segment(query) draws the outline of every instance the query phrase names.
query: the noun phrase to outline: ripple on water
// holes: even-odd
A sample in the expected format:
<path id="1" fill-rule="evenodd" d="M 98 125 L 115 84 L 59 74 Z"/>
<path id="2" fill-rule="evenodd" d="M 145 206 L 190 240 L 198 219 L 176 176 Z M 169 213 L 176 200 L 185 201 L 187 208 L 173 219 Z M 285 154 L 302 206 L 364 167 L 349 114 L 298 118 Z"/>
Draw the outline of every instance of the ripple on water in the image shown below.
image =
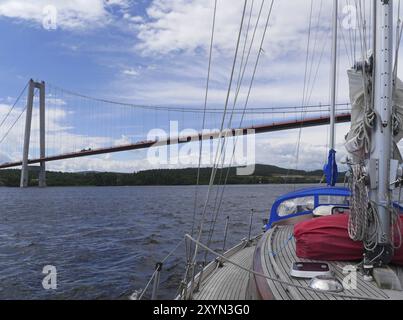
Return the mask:
<path id="1" fill-rule="evenodd" d="M 0 299 L 128 299 L 133 292 L 144 287 L 152 274 L 156 263 L 162 260 L 191 229 L 194 204 L 194 188 L 184 187 L 126 187 L 122 188 L 49 188 L 42 190 L 33 188 L 25 190 L 0 188 L 0 200 L 2 207 L 0 216 Z M 218 219 L 212 246 L 221 250 L 225 217 L 231 215 L 227 247 L 234 245 L 248 234 L 250 212 L 252 208 L 256 210 L 254 232 L 258 234 L 261 230 L 261 220 L 267 212 L 275 197 L 291 189 L 287 186 L 229 186 L 226 191 L 226 195 L 221 214 Z M 185 249 L 183 244 L 172 258 L 167 260 L 161 276 L 161 298 L 169 299 L 174 297 L 184 272 L 185 260 Z M 43 290 L 41 283 L 44 276 L 41 271 L 45 265 L 55 265 L 58 271 L 58 289 L 51 292 Z M 203 207 L 203 196 L 197 206 L 199 214 Z M 207 189 L 201 186 L 201 191 L 204 195 Z M 204 241 L 208 233 L 204 232 L 203 237 Z M 209 212 L 213 211 L 210 204 Z"/>

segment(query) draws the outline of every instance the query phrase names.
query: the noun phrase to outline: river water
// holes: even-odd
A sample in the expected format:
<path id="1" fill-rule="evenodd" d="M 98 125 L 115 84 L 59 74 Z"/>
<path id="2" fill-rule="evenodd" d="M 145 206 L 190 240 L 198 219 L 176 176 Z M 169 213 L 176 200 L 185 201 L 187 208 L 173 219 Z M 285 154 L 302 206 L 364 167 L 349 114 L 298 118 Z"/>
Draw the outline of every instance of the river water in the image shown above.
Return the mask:
<path id="1" fill-rule="evenodd" d="M 28 189 L 0 188 L 0 299 L 127 299 L 136 291 L 143 289 L 153 272 L 155 264 L 166 257 L 192 228 L 196 187 L 186 187 L 146 187 L 66 188 Z M 255 210 L 252 233 L 257 234 L 261 231 L 263 218 L 267 218 L 271 205 L 278 195 L 294 190 L 292 186 L 278 185 L 227 186 L 220 216 L 218 220 L 213 244 L 214 248 L 221 248 L 226 217 L 230 216 L 227 248 L 248 236 L 251 209 Z M 173 256 L 166 261 L 161 278 L 160 299 L 173 299 L 184 271 L 185 249 L 182 244 Z M 45 266 L 55 266 L 57 289 L 45 290 L 42 282 L 46 275 L 42 272 Z M 200 187 L 198 209 L 202 208 L 207 187 Z"/>

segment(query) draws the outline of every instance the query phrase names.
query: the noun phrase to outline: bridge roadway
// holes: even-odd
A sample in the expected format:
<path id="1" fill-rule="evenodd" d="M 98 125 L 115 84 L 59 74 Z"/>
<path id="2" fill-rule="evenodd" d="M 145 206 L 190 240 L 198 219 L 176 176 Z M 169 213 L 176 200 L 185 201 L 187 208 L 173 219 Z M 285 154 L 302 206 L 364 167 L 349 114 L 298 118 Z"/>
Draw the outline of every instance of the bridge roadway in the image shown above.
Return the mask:
<path id="1" fill-rule="evenodd" d="M 144 149 L 161 146 L 188 143 L 193 141 L 208 140 L 219 138 L 219 131 L 206 134 L 199 133 L 198 135 L 182 137 L 170 137 L 164 140 L 144 141 L 131 144 L 97 149 L 80 151 L 42 158 L 34 159 L 30 159 L 28 162 L 29 165 L 40 163 L 44 161 L 47 162 L 98 155 Z M 330 117 L 317 117 L 301 120 L 287 121 L 257 126 L 235 129 L 228 129 L 225 134 L 234 136 L 236 134 L 240 135 L 242 130 L 242 135 L 247 135 L 250 130 L 254 130 L 254 134 L 259 134 L 279 131 L 326 125 L 330 123 Z M 346 123 L 351 121 L 351 114 L 338 114 L 336 122 L 339 123 Z M 4 169 L 22 166 L 22 161 L 17 162 L 12 162 L 1 164 L 0 169 Z"/>

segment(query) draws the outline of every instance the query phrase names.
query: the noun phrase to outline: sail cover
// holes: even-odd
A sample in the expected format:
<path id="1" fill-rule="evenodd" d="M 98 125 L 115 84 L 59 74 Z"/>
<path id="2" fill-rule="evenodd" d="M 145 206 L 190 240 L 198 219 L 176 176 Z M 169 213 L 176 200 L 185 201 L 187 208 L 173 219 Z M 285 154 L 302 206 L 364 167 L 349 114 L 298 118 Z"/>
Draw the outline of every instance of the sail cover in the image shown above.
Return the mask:
<path id="1" fill-rule="evenodd" d="M 324 172 L 326 179 L 327 185 L 332 187 L 336 185 L 339 173 L 337 164 L 336 159 L 336 151 L 334 150 L 330 150 L 329 152 L 328 161 L 324 168 Z"/>
<path id="2" fill-rule="evenodd" d="M 301 259 L 325 261 L 358 261 L 362 260 L 364 249 L 362 242 L 356 242 L 350 239 L 348 228 L 348 224 L 349 218 L 348 214 L 335 215 L 313 219 L 297 224 L 294 228 L 294 235 L 296 243 L 296 254 Z M 395 254 L 392 263 L 396 265 L 403 266 L 403 245 L 400 248 L 395 250 Z M 403 215 L 400 215 L 400 222 L 399 227 L 403 233 Z M 398 235 L 396 233 L 395 240 L 395 245 L 399 243 Z"/>
<path id="3" fill-rule="evenodd" d="M 368 150 L 369 145 L 365 145 L 370 142 L 366 138 L 367 134 L 365 124 L 365 118 L 367 115 L 365 111 L 364 81 L 362 71 L 358 71 L 354 69 L 350 69 L 348 72 L 350 95 L 350 99 L 352 107 L 351 118 L 351 128 L 346 138 L 346 148 L 349 153 L 361 159 L 363 159 Z M 395 88 L 393 94 L 395 125 L 395 159 L 402 161 L 397 145 L 403 138 L 403 82 L 399 79 L 397 79 Z"/>

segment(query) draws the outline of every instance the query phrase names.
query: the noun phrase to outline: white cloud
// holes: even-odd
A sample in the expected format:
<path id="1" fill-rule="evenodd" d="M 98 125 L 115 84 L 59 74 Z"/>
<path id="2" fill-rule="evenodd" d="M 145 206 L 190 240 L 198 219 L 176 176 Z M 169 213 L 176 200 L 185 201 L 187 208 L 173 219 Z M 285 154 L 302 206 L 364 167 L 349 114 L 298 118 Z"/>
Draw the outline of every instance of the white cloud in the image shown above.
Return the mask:
<path id="1" fill-rule="evenodd" d="M 130 22 L 137 24 L 142 23 L 144 22 L 144 18 L 141 16 L 133 16 L 130 14 L 126 12 L 125 14 L 124 12 L 123 18 L 129 21 Z"/>
<path id="2" fill-rule="evenodd" d="M 151 105 L 158 104 L 203 106 L 207 71 L 207 54 L 210 38 L 213 1 L 201 0 L 154 0 L 147 10 L 148 17 L 138 30 L 139 43 L 136 48 L 157 66 L 151 70 L 142 70 L 141 81 L 125 82 L 118 78 L 111 90 L 127 100 Z M 300 0 L 291 2 L 283 1 L 276 2 L 262 57 L 249 103 L 249 107 L 268 107 L 297 106 L 301 104 L 304 81 L 304 75 L 307 34 L 309 14 L 309 2 Z M 223 108 L 226 95 L 237 33 L 239 26 L 243 1 L 219 0 L 216 29 L 216 34 L 208 105 Z M 319 5 L 314 7 L 313 20 L 314 30 L 312 34 L 310 52 L 313 62 L 309 86 L 309 99 L 305 99 L 306 104 L 327 104 L 329 100 L 330 38 L 330 22 L 332 1 L 325 0 L 321 9 Z M 258 162 L 290 167 L 295 166 L 295 152 L 297 135 L 295 131 L 258 136 Z M 321 169 L 326 158 L 328 140 L 326 127 L 303 130 L 299 168 L 314 169 Z M 345 52 L 341 47 L 339 66 L 339 102 L 348 102 L 348 85 L 345 71 L 350 65 Z M 250 58 L 250 62 L 238 100 L 238 107 L 243 107 L 248 89 L 252 68 L 258 49 L 255 45 Z M 340 140 L 338 144 L 340 151 L 339 156 L 344 156 L 343 137 L 349 128 L 343 126 L 338 133 Z M 270 1 L 266 1 L 266 6 L 255 41 L 259 41 Z M 252 26 L 256 20 L 258 7 L 261 1 L 255 1 L 255 11 L 252 17 Z M 273 116 L 261 117 L 255 121 L 271 122 Z M 319 58 L 323 52 L 323 56 L 319 66 Z M 320 9 L 322 19 L 318 19 Z M 319 129 L 323 134 L 318 135 Z"/>
<path id="3" fill-rule="evenodd" d="M 117 146 L 127 145 L 131 143 L 132 143 L 132 139 L 129 137 L 125 135 L 122 135 L 120 139 L 115 140 L 114 145 Z"/>
<path id="4" fill-rule="evenodd" d="M 127 99 L 146 104 L 161 104 L 203 105 L 208 58 L 207 53 L 209 45 L 214 1 L 205 0 L 153 0 L 147 10 L 147 18 L 138 29 L 139 43 L 136 48 L 138 52 L 145 55 L 156 67 L 152 69 L 142 70 L 141 81 L 128 82 L 118 78 L 112 90 Z M 297 0 L 291 3 L 287 1 L 276 1 L 271 20 L 249 105 L 255 107 L 263 106 L 298 105 L 302 102 L 307 35 L 309 20 L 309 1 Z M 236 39 L 244 1 L 223 0 L 218 2 L 215 42 L 212 65 L 209 104 L 223 107 L 227 91 Z M 310 58 L 315 62 L 312 66 L 310 88 L 312 94 L 306 103 L 328 103 L 329 98 L 330 42 L 329 32 L 332 0 L 324 0 L 322 6 L 314 6 Z M 263 30 L 265 19 L 269 9 L 270 1 L 266 1 L 244 80 L 239 102 L 245 98 Z M 345 72 L 340 72 L 340 101 L 345 102 L 348 97 Z M 340 70 L 348 69 L 349 65 L 346 54 L 341 50 Z M 255 24 L 261 1 L 255 1 L 251 26 Z M 236 69 L 236 78 L 238 75 L 239 64 Z M 319 66 L 319 57 L 323 54 L 322 58 Z M 250 41 L 252 31 L 248 34 Z M 315 79 L 317 67 L 318 73 Z"/>
<path id="5" fill-rule="evenodd" d="M 206 0 L 154 0 L 147 10 L 148 21 L 140 25 L 138 38 L 142 41 L 137 48 L 148 52 L 163 54 L 181 50 L 188 51 L 194 51 L 200 48 L 207 49 L 210 40 L 214 1 Z M 309 14 L 309 3 L 305 0 L 293 0 L 292 4 L 288 1 L 276 1 L 274 7 L 269 33 L 277 41 L 271 41 L 270 51 L 272 55 L 277 55 L 292 51 L 303 49 L 305 38 L 300 36 L 305 34 L 308 28 Z M 239 30 L 244 1 L 223 0 L 218 2 L 215 41 L 215 48 L 221 52 L 233 50 L 235 40 Z M 329 27 L 329 21 L 328 16 L 330 12 L 326 8 L 331 8 L 331 1 L 324 1 L 324 8 L 319 26 L 320 28 Z M 261 36 L 271 1 L 266 1 L 260 21 L 260 27 L 256 38 Z M 251 24 L 251 30 L 256 23 L 261 1 L 255 1 Z M 319 5 L 315 7 L 314 18 L 320 9 Z M 249 2 L 245 25 L 250 11 Z M 290 15 L 290 10 L 296 13 Z"/>
<path id="6" fill-rule="evenodd" d="M 91 28 L 102 26 L 108 23 L 113 19 L 112 15 L 108 12 L 108 6 L 126 7 L 128 3 L 127 0 L 111 0 L 107 1 L 101 0 L 55 0 L 51 1 L 47 0 L 0 0 L 0 16 L 21 20 L 26 20 L 41 26 L 47 14 L 44 10 L 47 6 L 53 6 L 57 11 L 56 21 L 57 27 L 69 30 L 73 30 Z"/>
<path id="7" fill-rule="evenodd" d="M 50 104 L 59 106 L 63 106 L 67 104 L 63 99 L 55 97 L 51 94 L 48 94 L 46 98 L 46 102 Z"/>
<path id="8" fill-rule="evenodd" d="M 257 142 L 259 151 L 257 158 L 257 163 L 266 163 L 292 169 L 318 170 L 322 169 L 327 160 L 329 139 L 329 126 L 322 126 L 313 128 L 306 128 L 302 130 L 301 140 L 299 152 L 299 159 L 297 162 L 297 149 L 299 137 L 299 130 L 282 131 L 277 133 L 264 134 L 257 137 Z M 336 135 L 337 139 L 336 143 L 337 159 L 341 168 L 344 168 L 340 162 L 347 154 L 344 147 L 344 135 L 349 131 L 349 124 L 341 124 L 336 127 Z"/>
<path id="9" fill-rule="evenodd" d="M 123 74 L 129 76 L 138 76 L 140 73 L 136 70 L 132 68 L 131 69 L 127 69 L 122 71 Z"/>
<path id="10" fill-rule="evenodd" d="M 141 56 L 150 67 L 136 68 L 137 61 L 117 63 L 115 55 L 102 53 L 112 60 L 112 65 L 118 76 L 113 83 L 108 83 L 109 91 L 104 94 L 138 104 L 191 105 L 203 106 L 208 59 L 207 54 L 210 40 L 213 0 L 154 0 L 149 3 L 146 17 L 141 17 L 128 11 L 128 1 L 114 0 L 108 3 L 123 9 L 122 23 L 136 25 L 130 31 L 136 30 L 138 42 L 133 53 Z M 263 53 L 248 107 L 264 107 L 297 106 L 301 104 L 304 78 L 305 60 L 310 1 L 303 0 L 283 1 L 277 0 L 275 5 Z M 240 21 L 243 1 L 219 0 L 209 99 L 209 106 L 223 107 L 227 91 L 236 39 Z M 312 75 L 312 80 L 317 66 L 319 71 L 315 83 L 311 82 L 312 95 L 307 103 L 314 104 L 327 104 L 329 99 L 330 41 L 329 31 L 332 0 L 314 1 L 313 28 L 310 52 L 315 54 Z M 107 5 L 101 0 L 80 1 L 52 1 L 59 9 L 61 27 L 68 29 L 102 26 L 115 19 L 107 10 Z M 288 167 L 295 166 L 295 150 L 297 135 L 295 131 L 263 135 L 258 138 L 258 161 Z M 303 130 L 299 168 L 320 169 L 325 161 L 327 141 L 327 127 Z M 91 157 L 88 161 L 72 160 L 57 163 L 58 168 L 69 170 L 97 170 L 130 171 L 134 168 L 150 168 L 144 158 L 128 161 L 102 157 Z M 27 20 L 42 23 L 42 9 L 49 1 L 0 0 L 0 15 L 12 18 Z M 350 65 L 346 55 L 342 36 L 340 32 L 339 91 L 339 103 L 348 101 L 346 70 Z M 53 118 L 55 134 L 68 131 L 64 151 L 71 151 L 84 138 L 78 134 L 68 133 L 70 127 L 65 124 L 66 115 L 60 113 Z M 88 137 L 89 142 L 81 148 L 101 146 L 105 144 L 116 145 L 128 142 L 132 136 L 124 135 L 114 141 L 104 137 Z M 262 34 L 264 21 L 271 1 L 267 1 L 255 40 L 256 44 L 249 59 L 252 66 L 258 49 L 257 44 Z M 251 74 L 250 66 L 245 77 L 239 100 L 239 107 L 243 106 Z M 344 154 L 343 138 L 348 129 L 345 125 L 338 131 L 340 156 Z M 260 1 L 255 1 L 255 7 L 252 17 L 252 26 L 256 20 Z M 134 36 L 131 41 L 126 39 L 122 46 L 126 49 L 135 42 Z M 320 66 L 316 65 L 323 50 L 323 56 Z M 60 143 L 55 143 L 52 147 L 59 151 Z M 104 46 L 109 50 L 116 50 L 115 46 Z M 255 120 L 267 121 L 263 117 Z M 321 19 L 317 18 L 321 10 Z M 128 82 L 128 75 L 133 77 Z"/>

